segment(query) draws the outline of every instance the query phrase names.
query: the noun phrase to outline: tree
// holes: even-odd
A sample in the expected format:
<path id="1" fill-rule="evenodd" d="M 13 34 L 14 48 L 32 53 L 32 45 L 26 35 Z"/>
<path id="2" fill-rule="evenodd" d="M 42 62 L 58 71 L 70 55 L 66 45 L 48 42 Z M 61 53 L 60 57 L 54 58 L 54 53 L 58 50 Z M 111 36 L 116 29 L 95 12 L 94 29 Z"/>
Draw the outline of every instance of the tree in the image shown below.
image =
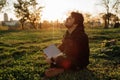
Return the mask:
<path id="1" fill-rule="evenodd" d="M 5 5 L 6 3 L 6 0 L 0 0 L 0 12 Z"/>
<path id="2" fill-rule="evenodd" d="M 111 16 L 110 20 L 114 22 L 115 23 L 118 21 L 119 17 L 117 15 L 113 14 L 111 14 Z"/>
<path id="3" fill-rule="evenodd" d="M 111 15 L 111 13 L 104 14 L 103 12 L 102 19 L 104 20 L 104 24 L 105 24 L 104 28 L 108 28 L 109 26 L 110 19 Z"/>
<path id="4" fill-rule="evenodd" d="M 101 0 L 100 3 L 100 5 L 104 7 L 105 9 L 105 15 L 103 17 L 105 21 L 104 20 L 105 24 L 104 28 L 108 28 L 111 15 L 111 13 L 115 13 L 117 11 L 118 12 L 119 11 L 120 1 L 118 0 Z"/>
<path id="5" fill-rule="evenodd" d="M 117 0 L 113 7 L 114 7 L 116 15 L 116 16 L 120 16 L 120 0 Z"/>
<path id="6" fill-rule="evenodd" d="M 90 21 L 91 14 L 89 13 L 85 13 L 84 16 L 86 24 L 87 23 Z"/>
<path id="7" fill-rule="evenodd" d="M 37 21 L 38 23 L 40 19 L 40 15 L 41 9 L 43 7 L 36 7 L 38 3 L 37 4 L 36 0 L 17 0 L 17 3 L 14 3 L 15 12 L 17 17 L 19 18 L 22 25 L 22 29 L 24 29 L 24 23 L 26 22 L 30 22 L 33 26 L 36 30 L 35 24 Z"/>
<path id="8" fill-rule="evenodd" d="M 38 7 L 37 4 L 39 3 L 36 3 L 36 0 L 32 0 L 34 1 L 30 4 L 33 5 L 29 8 L 29 12 L 30 14 L 28 19 L 31 24 L 33 24 L 33 26 L 36 30 L 37 28 L 38 23 L 40 23 L 40 15 L 41 9 L 44 7 Z"/>
<path id="9" fill-rule="evenodd" d="M 109 23 L 110 21 L 112 25 L 116 23 L 117 22 L 119 18 L 116 14 L 110 13 L 108 15 L 104 13 L 100 13 L 99 15 L 101 16 L 106 26 L 107 24 L 107 18 L 109 15 Z"/>

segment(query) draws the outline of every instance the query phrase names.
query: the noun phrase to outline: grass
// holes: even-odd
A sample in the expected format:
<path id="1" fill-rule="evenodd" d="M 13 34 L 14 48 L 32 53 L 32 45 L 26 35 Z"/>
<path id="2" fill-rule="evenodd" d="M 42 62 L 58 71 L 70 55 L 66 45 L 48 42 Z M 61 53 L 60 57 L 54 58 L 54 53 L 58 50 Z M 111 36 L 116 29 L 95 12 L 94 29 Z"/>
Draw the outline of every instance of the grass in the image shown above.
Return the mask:
<path id="1" fill-rule="evenodd" d="M 53 44 L 59 45 L 60 44 L 65 31 L 66 30 L 55 30 L 54 32 L 51 30 L 41 30 L 37 31 L 33 30 L 28 30 L 24 31 L 0 31 L 0 80 L 41 80 L 41 79 L 43 76 L 45 69 L 46 69 L 50 66 L 45 62 L 45 58 L 43 56 L 43 48 L 47 47 L 48 45 Z M 120 80 L 120 51 L 119 53 L 120 47 L 120 28 L 116 29 L 104 29 L 98 28 L 90 29 L 86 28 L 86 31 L 89 37 L 90 53 L 90 63 L 88 66 L 88 70 L 83 70 L 75 72 L 66 72 L 56 77 L 51 78 L 50 80 Z M 115 46 L 109 47 L 101 47 L 101 44 L 103 40 L 109 40 L 112 39 L 117 39 L 117 43 Z M 106 50 L 103 52 L 100 51 L 104 49 Z"/>

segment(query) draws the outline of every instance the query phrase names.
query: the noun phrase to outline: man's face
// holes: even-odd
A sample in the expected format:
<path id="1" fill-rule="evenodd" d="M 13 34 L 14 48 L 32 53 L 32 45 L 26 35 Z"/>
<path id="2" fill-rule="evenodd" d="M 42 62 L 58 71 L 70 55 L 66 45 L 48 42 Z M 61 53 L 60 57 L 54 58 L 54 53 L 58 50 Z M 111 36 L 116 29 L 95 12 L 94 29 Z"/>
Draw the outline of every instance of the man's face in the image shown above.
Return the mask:
<path id="1" fill-rule="evenodd" d="M 72 17 L 70 16 L 66 19 L 65 24 L 65 25 L 68 29 L 72 27 L 74 23 L 75 19 Z"/>

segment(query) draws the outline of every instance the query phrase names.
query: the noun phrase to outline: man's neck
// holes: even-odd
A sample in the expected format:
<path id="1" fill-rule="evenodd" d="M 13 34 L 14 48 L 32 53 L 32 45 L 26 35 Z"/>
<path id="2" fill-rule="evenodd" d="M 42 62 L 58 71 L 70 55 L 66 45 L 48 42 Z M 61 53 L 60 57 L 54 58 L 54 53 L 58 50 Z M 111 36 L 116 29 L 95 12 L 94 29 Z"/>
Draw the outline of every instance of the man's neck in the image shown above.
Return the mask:
<path id="1" fill-rule="evenodd" d="M 70 34 L 76 29 L 77 25 L 73 25 L 72 27 L 68 29 L 68 31 Z"/>

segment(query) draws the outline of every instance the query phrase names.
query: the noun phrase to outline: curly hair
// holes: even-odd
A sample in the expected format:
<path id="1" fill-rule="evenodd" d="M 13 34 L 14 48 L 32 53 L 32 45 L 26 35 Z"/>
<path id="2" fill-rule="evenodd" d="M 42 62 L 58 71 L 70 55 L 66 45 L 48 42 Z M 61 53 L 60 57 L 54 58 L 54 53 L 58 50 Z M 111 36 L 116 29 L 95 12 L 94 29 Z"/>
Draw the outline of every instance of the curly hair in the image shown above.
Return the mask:
<path id="1" fill-rule="evenodd" d="M 75 19 L 75 23 L 78 24 L 83 24 L 84 20 L 84 18 L 82 14 L 78 12 L 71 12 L 71 16 Z"/>

